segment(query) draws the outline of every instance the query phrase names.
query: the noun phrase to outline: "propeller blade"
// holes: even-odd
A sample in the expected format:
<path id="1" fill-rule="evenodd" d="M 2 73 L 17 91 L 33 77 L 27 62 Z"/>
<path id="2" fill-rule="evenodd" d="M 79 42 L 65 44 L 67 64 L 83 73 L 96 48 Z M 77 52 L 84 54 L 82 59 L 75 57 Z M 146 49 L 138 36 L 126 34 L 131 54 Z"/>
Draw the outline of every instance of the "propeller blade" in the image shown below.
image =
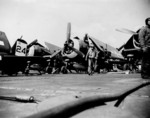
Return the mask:
<path id="1" fill-rule="evenodd" d="M 140 51 L 141 49 L 132 48 L 130 49 L 125 49 L 122 51 L 126 52 L 130 52 L 131 50 L 131 52 L 136 51 Z"/>
<path id="2" fill-rule="evenodd" d="M 71 24 L 70 21 L 67 25 L 67 35 L 66 39 L 62 53 L 63 51 L 64 53 L 64 50 L 66 46 L 67 45 L 68 45 L 71 35 Z"/>
<path id="3" fill-rule="evenodd" d="M 123 33 L 131 34 L 132 35 L 137 34 L 137 33 L 131 30 L 123 28 L 119 29 L 117 29 L 115 30 Z"/>
<path id="4" fill-rule="evenodd" d="M 59 50 L 50 55 L 45 55 L 42 57 L 48 57 L 52 59 L 54 57 L 63 50 Z"/>
<path id="5" fill-rule="evenodd" d="M 67 26 L 67 41 L 66 39 L 67 43 L 69 39 L 70 39 L 71 35 L 71 23 L 69 22 Z"/>

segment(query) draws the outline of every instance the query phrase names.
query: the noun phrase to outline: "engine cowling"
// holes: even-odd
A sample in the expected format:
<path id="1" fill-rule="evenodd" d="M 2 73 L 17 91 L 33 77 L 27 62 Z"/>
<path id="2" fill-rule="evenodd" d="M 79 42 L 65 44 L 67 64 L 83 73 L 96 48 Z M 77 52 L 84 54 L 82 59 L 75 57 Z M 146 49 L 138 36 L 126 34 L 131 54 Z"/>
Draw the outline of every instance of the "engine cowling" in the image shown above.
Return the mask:
<path id="1" fill-rule="evenodd" d="M 78 54 L 70 48 L 72 47 L 78 50 L 80 49 L 79 40 L 75 39 L 71 39 L 67 42 L 65 43 L 67 43 L 66 46 L 64 46 L 63 56 L 70 58 L 75 58 Z"/>

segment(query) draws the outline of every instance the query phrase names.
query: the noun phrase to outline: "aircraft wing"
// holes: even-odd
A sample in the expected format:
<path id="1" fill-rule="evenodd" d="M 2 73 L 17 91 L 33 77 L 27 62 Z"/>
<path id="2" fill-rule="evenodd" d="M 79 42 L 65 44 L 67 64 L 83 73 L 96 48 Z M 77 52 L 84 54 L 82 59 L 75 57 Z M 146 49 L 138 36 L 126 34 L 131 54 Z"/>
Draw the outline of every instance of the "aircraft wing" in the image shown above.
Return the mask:
<path id="1" fill-rule="evenodd" d="M 120 59 L 124 59 L 124 58 L 120 52 L 115 48 L 105 43 L 103 43 L 103 42 L 98 40 L 94 38 L 89 36 L 89 38 L 95 46 L 97 49 L 98 47 L 98 50 L 102 51 L 106 50 L 110 52 L 111 52 L 111 57 L 110 58 Z"/>
<path id="2" fill-rule="evenodd" d="M 7 53 L 5 54 L 10 54 L 11 52 L 11 47 L 7 37 L 5 33 L 5 32 L 0 31 L 0 54 Z"/>
<path id="3" fill-rule="evenodd" d="M 62 48 L 53 44 L 46 42 L 45 43 L 46 47 L 47 46 L 51 53 L 53 53 L 57 51 L 62 49 Z"/>
<path id="4" fill-rule="evenodd" d="M 122 30 L 118 29 L 120 30 L 117 29 L 117 31 L 120 31 L 124 33 L 132 34 L 132 35 L 128 40 L 123 46 L 121 46 L 119 50 L 123 49 L 123 51 L 132 52 L 137 51 L 141 48 L 140 47 L 139 41 L 138 34 L 141 29 L 142 28 L 138 29 L 136 32 L 126 29 Z"/>

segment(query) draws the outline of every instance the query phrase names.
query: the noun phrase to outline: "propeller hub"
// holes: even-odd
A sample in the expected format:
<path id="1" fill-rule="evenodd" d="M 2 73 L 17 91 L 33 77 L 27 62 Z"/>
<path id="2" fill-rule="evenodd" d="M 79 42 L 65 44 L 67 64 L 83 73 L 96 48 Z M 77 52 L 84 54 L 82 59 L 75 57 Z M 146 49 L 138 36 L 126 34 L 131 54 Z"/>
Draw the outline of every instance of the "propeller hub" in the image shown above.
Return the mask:
<path id="1" fill-rule="evenodd" d="M 69 39 L 69 40 L 65 42 L 64 47 L 64 53 L 69 54 L 73 52 L 72 48 L 74 47 L 74 43 L 73 40 Z"/>

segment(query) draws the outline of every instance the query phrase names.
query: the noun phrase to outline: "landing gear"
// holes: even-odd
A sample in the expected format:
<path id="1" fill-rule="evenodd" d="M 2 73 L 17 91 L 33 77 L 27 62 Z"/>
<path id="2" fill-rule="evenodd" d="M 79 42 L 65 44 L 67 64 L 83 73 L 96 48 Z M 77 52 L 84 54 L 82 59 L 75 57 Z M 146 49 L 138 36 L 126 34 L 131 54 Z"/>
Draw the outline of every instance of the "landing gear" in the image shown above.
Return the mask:
<path id="1" fill-rule="evenodd" d="M 49 60 L 51 59 L 47 60 L 48 65 L 47 66 L 45 70 L 45 71 L 47 74 L 51 74 L 53 69 L 51 66 L 51 60 Z"/>
<path id="2" fill-rule="evenodd" d="M 61 72 L 64 74 L 67 74 L 68 73 L 67 68 L 66 66 L 62 66 L 61 68 Z"/>

